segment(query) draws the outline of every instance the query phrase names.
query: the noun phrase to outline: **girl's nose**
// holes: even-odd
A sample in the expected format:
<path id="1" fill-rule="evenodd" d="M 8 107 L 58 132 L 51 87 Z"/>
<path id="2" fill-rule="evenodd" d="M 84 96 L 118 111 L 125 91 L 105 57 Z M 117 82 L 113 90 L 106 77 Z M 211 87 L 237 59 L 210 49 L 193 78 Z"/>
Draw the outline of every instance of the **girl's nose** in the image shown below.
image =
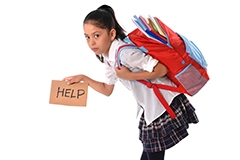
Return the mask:
<path id="1" fill-rule="evenodd" d="M 90 39 L 89 43 L 90 45 L 94 45 L 95 44 L 95 40 L 93 38 L 91 39 Z"/>

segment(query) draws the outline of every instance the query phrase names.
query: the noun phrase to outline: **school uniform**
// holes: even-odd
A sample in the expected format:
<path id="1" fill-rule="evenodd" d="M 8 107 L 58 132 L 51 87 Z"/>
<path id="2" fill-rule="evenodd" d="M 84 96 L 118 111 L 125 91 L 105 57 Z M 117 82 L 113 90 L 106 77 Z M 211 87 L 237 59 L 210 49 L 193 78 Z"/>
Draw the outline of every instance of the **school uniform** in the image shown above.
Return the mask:
<path id="1" fill-rule="evenodd" d="M 116 76 L 115 69 L 117 67 L 116 58 L 117 49 L 126 43 L 121 40 L 114 40 L 111 45 L 108 56 L 103 54 L 106 64 L 106 83 L 110 85 L 115 84 L 118 80 L 127 88 L 131 91 L 136 100 L 137 104 L 137 115 L 141 113 L 141 109 L 143 112 L 140 119 L 138 128 L 140 132 L 139 137 L 143 144 L 144 151 L 149 152 L 156 152 L 160 151 L 165 150 L 173 146 L 179 142 L 188 135 L 187 131 L 189 123 L 197 123 L 198 119 L 194 111 L 196 110 L 193 107 L 189 102 L 186 96 L 179 93 L 166 90 L 160 90 L 160 91 L 167 102 L 172 108 L 176 115 L 176 119 L 171 119 L 171 118 L 164 107 L 160 102 L 153 91 L 153 90 L 135 80 L 127 80 L 121 79 Z M 137 72 L 146 71 L 152 72 L 154 67 L 159 61 L 155 59 L 136 48 L 128 48 L 121 51 L 120 55 L 121 63 L 128 68 L 133 72 Z M 153 83 L 159 83 L 174 86 L 176 85 L 166 76 L 150 80 L 149 81 Z"/>

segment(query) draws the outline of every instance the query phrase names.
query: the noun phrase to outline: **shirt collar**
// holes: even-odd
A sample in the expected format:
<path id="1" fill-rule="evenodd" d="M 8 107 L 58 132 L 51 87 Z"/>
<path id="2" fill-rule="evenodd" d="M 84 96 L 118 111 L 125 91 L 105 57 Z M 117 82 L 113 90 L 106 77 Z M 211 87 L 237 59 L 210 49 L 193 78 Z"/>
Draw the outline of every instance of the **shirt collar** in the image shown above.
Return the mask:
<path id="1" fill-rule="evenodd" d="M 125 44 L 125 42 L 119 39 L 117 40 L 116 38 L 112 43 L 110 47 L 108 57 L 103 54 L 104 58 L 108 61 L 111 62 L 115 62 L 115 56 L 118 49 L 118 48 L 124 44 Z"/>

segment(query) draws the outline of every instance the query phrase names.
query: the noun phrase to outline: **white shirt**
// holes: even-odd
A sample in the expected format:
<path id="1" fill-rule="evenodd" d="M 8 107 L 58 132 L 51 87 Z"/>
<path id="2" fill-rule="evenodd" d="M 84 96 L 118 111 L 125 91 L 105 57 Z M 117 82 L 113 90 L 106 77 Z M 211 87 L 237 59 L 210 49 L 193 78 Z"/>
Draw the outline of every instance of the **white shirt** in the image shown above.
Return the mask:
<path id="1" fill-rule="evenodd" d="M 133 80 L 127 80 L 121 79 L 116 76 L 115 69 L 117 66 L 115 55 L 117 52 L 118 48 L 126 43 L 120 40 L 114 40 L 111 45 L 108 57 L 103 54 L 104 58 L 110 64 L 106 66 L 106 83 L 110 85 L 116 83 L 118 78 L 122 84 L 131 91 L 137 102 L 138 105 L 137 112 L 138 115 L 142 107 L 144 111 L 144 117 L 147 124 L 148 125 L 161 115 L 166 111 L 165 109 L 156 96 L 152 88 L 149 88 L 143 84 L 137 81 Z M 120 53 L 120 57 L 121 63 L 128 68 L 133 72 L 138 72 L 145 71 L 152 72 L 154 67 L 159 61 L 155 59 L 149 55 L 144 53 L 140 50 L 135 48 L 125 48 Z M 159 84 L 159 83 L 168 85 L 175 86 L 173 82 L 166 76 L 150 80 L 150 82 L 154 83 Z M 169 104 L 170 104 L 174 97 L 180 93 L 164 90 L 160 90 L 163 96 Z"/>

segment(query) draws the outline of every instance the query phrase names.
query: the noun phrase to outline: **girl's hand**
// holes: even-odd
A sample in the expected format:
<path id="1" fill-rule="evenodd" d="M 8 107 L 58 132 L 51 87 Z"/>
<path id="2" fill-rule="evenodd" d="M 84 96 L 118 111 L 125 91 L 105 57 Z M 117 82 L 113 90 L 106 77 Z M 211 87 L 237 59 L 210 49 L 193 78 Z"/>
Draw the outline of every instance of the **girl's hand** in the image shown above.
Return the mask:
<path id="1" fill-rule="evenodd" d="M 85 76 L 81 74 L 79 75 L 72 76 L 66 77 L 62 80 L 67 82 L 67 84 L 71 85 L 69 84 L 78 83 L 81 81 L 83 81 L 84 77 Z"/>
<path id="2" fill-rule="evenodd" d="M 122 68 L 121 69 L 117 68 L 115 68 L 115 70 L 117 77 L 121 78 L 122 79 L 128 79 L 131 72 L 128 68 L 123 65 L 122 64 Z"/>

